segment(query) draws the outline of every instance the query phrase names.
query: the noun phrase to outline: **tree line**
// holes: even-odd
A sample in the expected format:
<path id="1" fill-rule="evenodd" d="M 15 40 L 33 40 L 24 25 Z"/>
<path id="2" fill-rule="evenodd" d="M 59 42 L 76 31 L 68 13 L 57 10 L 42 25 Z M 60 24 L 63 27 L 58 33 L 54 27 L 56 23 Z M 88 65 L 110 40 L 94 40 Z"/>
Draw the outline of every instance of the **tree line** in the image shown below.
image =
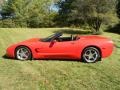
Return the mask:
<path id="1" fill-rule="evenodd" d="M 0 21 L 0 27 L 28 27 L 32 28 L 51 27 L 69 27 L 71 26 L 83 28 L 83 27 L 88 28 L 94 32 L 96 32 L 95 33 L 100 31 L 102 27 L 111 27 L 118 23 L 119 23 L 120 13 L 120 0 L 9 0 L 5 1 L 1 8 L 2 8 L 0 13 L 2 17 Z M 57 11 L 53 10 L 56 9 Z"/>

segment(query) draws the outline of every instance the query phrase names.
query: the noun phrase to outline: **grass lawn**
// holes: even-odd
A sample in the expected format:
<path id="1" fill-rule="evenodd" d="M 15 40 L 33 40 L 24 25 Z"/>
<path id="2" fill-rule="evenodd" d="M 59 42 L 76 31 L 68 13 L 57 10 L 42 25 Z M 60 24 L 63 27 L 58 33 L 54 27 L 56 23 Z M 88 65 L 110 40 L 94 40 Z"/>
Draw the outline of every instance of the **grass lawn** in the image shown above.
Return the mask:
<path id="1" fill-rule="evenodd" d="M 47 29 L 41 28 L 43 29 L 21 29 L 17 28 L 19 29 L 0 29 L 0 90 L 120 90 L 120 35 L 111 33 L 104 33 L 103 36 L 106 36 L 112 39 L 115 43 L 116 48 L 111 56 L 105 59 L 104 59 L 100 62 L 89 64 L 76 61 L 64 61 L 52 60 L 48 61 L 44 60 L 36 61 L 35 60 L 31 61 L 21 61 L 15 60 L 5 59 L 2 57 L 5 53 L 6 48 L 10 45 L 20 41 L 34 37 L 45 37 L 57 31 L 61 31 L 67 34 L 71 33 L 76 34 L 78 33 L 87 34 L 86 32 L 82 31 L 76 31 L 72 30 L 70 31 L 66 29 L 51 28 Z"/>

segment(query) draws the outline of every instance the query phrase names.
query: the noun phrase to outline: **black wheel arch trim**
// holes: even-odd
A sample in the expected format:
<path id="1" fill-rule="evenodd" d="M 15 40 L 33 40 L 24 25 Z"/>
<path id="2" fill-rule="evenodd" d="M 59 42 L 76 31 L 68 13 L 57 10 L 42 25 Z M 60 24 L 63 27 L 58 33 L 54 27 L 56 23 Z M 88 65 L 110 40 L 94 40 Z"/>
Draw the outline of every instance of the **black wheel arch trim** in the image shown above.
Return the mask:
<path id="1" fill-rule="evenodd" d="M 93 47 L 97 49 L 98 49 L 98 50 L 100 53 L 100 59 L 102 57 L 102 53 L 101 49 L 97 46 L 93 45 L 88 45 L 90 46 L 86 46 L 82 51 L 81 56 L 82 57 L 84 50 L 89 47 Z"/>
<path id="2" fill-rule="evenodd" d="M 33 57 L 33 53 L 31 49 L 30 49 L 31 48 L 25 45 L 19 45 L 15 48 L 14 53 L 15 59 L 16 57 L 16 52 L 17 48 L 21 47 L 25 47 L 29 49 L 30 50 L 31 54 L 31 59 L 35 58 Z"/>

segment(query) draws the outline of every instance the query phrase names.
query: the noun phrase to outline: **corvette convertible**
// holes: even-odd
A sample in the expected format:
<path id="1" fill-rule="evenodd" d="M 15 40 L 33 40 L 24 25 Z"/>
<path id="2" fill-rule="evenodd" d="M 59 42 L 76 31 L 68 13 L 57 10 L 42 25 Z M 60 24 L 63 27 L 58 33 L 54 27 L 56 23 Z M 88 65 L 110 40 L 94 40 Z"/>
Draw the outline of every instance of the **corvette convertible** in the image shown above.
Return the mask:
<path id="1" fill-rule="evenodd" d="M 105 37 L 94 35 L 75 35 L 65 36 L 61 33 L 56 33 L 54 34 L 49 36 L 45 38 L 34 38 L 20 42 L 16 44 L 12 45 L 11 46 L 7 48 L 6 52 L 6 56 L 10 58 L 14 58 L 20 60 L 24 60 L 41 59 L 72 59 L 84 61 L 90 63 L 95 62 L 99 60 L 101 60 L 101 58 L 104 58 L 110 56 L 113 50 L 114 45 L 113 44 L 112 40 Z"/>

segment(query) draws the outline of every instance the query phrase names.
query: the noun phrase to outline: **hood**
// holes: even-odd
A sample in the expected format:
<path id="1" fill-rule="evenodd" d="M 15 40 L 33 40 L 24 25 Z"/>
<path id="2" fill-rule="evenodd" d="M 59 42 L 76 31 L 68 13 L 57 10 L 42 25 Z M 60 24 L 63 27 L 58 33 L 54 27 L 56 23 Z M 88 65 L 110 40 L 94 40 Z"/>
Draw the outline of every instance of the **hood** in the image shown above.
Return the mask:
<path id="1" fill-rule="evenodd" d="M 40 38 L 33 38 L 29 39 L 18 43 L 31 43 L 38 42 L 39 41 L 40 43 Z"/>
<path id="2" fill-rule="evenodd" d="M 33 39 L 24 40 L 26 41 L 19 42 L 15 44 L 10 45 L 8 48 L 15 48 L 20 45 L 31 45 L 37 42 L 40 42 L 41 41 L 40 38 L 31 38 Z"/>

